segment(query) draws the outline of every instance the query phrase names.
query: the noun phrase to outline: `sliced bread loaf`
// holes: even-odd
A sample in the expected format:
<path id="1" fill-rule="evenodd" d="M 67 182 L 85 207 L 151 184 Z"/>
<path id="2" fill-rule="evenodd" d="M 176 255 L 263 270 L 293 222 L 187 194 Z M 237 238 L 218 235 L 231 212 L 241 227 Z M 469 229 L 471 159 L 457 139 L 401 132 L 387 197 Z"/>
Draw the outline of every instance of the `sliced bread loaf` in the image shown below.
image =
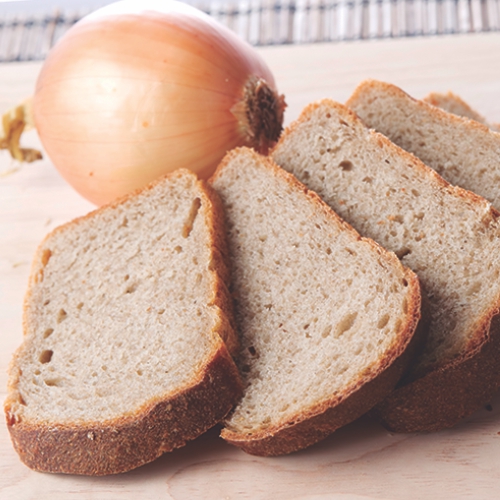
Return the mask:
<path id="1" fill-rule="evenodd" d="M 225 235 L 220 202 L 213 191 L 188 171 L 179 171 L 133 195 L 56 229 L 42 243 L 35 256 L 24 312 L 24 341 L 12 360 L 5 411 L 7 422 L 14 446 L 25 464 L 38 471 L 99 475 L 123 472 L 148 462 L 196 437 L 221 420 L 239 399 L 242 387 L 238 371 L 228 350 L 236 351 L 238 344 L 232 326 L 231 302 L 226 284 L 229 274 L 226 265 Z"/>
<path id="2" fill-rule="evenodd" d="M 293 177 L 272 162 L 248 149 L 240 149 L 229 153 L 215 174 L 212 183 L 220 195 L 226 210 L 229 246 L 233 265 L 232 289 L 235 299 L 236 320 L 240 330 L 242 346 L 239 362 L 245 386 L 243 398 L 225 424 L 222 434 L 224 439 L 250 453 L 260 455 L 278 455 L 292 452 L 315 443 L 367 411 L 390 392 L 407 366 L 414 349 L 413 336 L 420 314 L 420 288 L 416 275 L 401 265 L 397 258 L 384 250 L 371 240 L 363 238 Z"/>
<path id="3" fill-rule="evenodd" d="M 350 108 L 370 127 L 383 134 L 400 147 L 412 153 L 452 184 L 460 186 L 488 199 L 494 206 L 500 209 L 500 134 L 492 131 L 486 126 L 475 121 L 446 112 L 425 102 L 416 100 L 394 85 L 372 80 L 367 80 L 359 85 L 346 104 Z"/>
<path id="4" fill-rule="evenodd" d="M 440 108 L 446 112 L 474 120 L 487 126 L 491 129 L 497 132 L 500 131 L 500 125 L 495 123 L 491 123 L 486 120 L 487 119 L 473 109 L 461 98 L 457 95 L 451 92 L 444 93 L 432 92 L 425 97 L 423 101 Z"/>
<path id="5" fill-rule="evenodd" d="M 377 406 L 377 414 L 392 431 L 436 430 L 453 425 L 487 401 L 500 385 L 500 236 L 499 213 L 483 198 L 457 187 L 453 187 L 415 157 L 399 148 L 382 135 L 369 130 L 355 114 L 344 106 L 326 99 L 307 107 L 296 122 L 287 129 L 272 153 L 274 160 L 321 196 L 330 206 L 363 235 L 370 237 L 399 256 L 403 263 L 417 272 L 430 301 L 431 325 L 426 346 L 408 375 L 385 401 Z"/>

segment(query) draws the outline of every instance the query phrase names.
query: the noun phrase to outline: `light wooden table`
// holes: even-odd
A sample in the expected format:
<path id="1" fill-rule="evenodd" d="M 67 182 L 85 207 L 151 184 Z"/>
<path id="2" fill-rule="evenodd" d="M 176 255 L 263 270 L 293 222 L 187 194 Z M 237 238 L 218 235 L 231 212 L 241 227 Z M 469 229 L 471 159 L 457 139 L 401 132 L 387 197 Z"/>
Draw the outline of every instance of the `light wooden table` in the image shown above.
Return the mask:
<path id="1" fill-rule="evenodd" d="M 185 447 L 135 471 L 120 476 L 91 478 L 34 473 L 21 464 L 11 445 L 5 424 L 0 422 L 0 500 L 134 499 L 216 500 L 233 499 L 313 500 L 424 499 L 495 499 L 500 495 L 500 394 L 491 402 L 493 410 L 482 409 L 452 430 L 427 435 L 393 435 L 366 419 L 353 423 L 312 448 L 286 457 L 274 458 L 252 457 L 222 442 L 213 431 Z M 343 102 L 362 79 L 372 77 L 394 82 L 418 98 L 433 90 L 457 92 L 490 120 L 500 122 L 500 33 L 436 38 L 393 40 L 326 45 L 273 47 L 259 49 L 271 67 L 288 102 L 287 122 L 297 117 L 302 107 L 315 99 L 327 96 Z M 48 160 L 18 168 L 4 152 L 0 152 L 0 216 L 0 400 L 5 399 L 6 369 L 12 353 L 22 339 L 21 318 L 22 302 L 33 253 L 40 240 L 52 228 L 93 208 L 62 181 Z M 40 65 L 33 63 L 0 65 L 0 111 L 31 94 Z M 33 131 L 24 140 L 32 146 L 39 142 Z"/>

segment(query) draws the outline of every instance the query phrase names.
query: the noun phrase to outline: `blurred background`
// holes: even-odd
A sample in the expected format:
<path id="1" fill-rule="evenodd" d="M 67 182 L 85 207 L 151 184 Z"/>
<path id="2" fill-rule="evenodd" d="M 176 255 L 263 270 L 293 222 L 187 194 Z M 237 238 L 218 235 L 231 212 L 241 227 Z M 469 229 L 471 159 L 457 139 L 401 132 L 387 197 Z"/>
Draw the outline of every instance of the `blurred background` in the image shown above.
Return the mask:
<path id="1" fill-rule="evenodd" d="M 187 0 L 236 32 L 254 46 L 308 43 L 398 37 L 435 36 L 447 34 L 474 33 L 500 30 L 500 0 Z M 89 12 L 113 1 L 99 0 L 28 0 L 6 1 L 0 0 L 0 62 L 42 60 L 50 48 L 72 24 Z"/>

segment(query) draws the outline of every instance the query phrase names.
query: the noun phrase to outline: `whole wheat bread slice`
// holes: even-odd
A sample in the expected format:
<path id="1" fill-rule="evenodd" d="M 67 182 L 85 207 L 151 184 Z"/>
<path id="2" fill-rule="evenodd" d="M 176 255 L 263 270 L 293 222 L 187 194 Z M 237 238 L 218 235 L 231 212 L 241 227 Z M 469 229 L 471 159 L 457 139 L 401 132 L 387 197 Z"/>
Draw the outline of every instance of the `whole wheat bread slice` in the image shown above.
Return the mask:
<path id="1" fill-rule="evenodd" d="M 450 91 L 445 93 L 433 92 L 429 93 L 423 100 L 423 101 L 440 108 L 446 112 L 474 120 L 485 125 L 489 128 L 497 132 L 500 132 L 500 124 L 490 122 L 483 116 L 475 110 L 459 96 Z"/>
<path id="2" fill-rule="evenodd" d="M 139 192 L 56 229 L 42 242 L 35 256 L 24 311 L 24 339 L 11 364 L 7 399 L 5 405 L 7 423 L 14 446 L 25 464 L 38 471 L 99 475 L 123 472 L 144 464 L 198 436 L 224 418 L 241 395 L 241 379 L 229 351 L 236 352 L 238 344 L 232 326 L 232 306 L 225 282 L 229 279 L 222 210 L 216 194 L 189 171 L 179 171 Z"/>
<path id="3" fill-rule="evenodd" d="M 396 431 L 435 430 L 451 426 L 486 402 L 500 385 L 500 238 L 499 213 L 483 198 L 447 183 L 437 173 L 378 133 L 369 130 L 355 114 L 344 106 L 329 100 L 324 100 L 307 107 L 296 122 L 287 129 L 272 153 L 274 160 L 321 196 L 330 206 L 363 235 L 370 237 L 399 256 L 404 264 L 417 272 L 430 301 L 431 325 L 425 348 L 397 389 L 376 408 L 377 417 L 390 429 Z"/>
<path id="4" fill-rule="evenodd" d="M 350 108 L 370 127 L 383 134 L 396 144 L 419 158 L 428 166 L 435 170 L 450 183 L 474 192 L 490 201 L 495 207 L 500 208 L 500 134 L 491 130 L 485 125 L 473 120 L 448 113 L 426 102 L 415 100 L 398 87 L 390 84 L 373 80 L 367 80 L 358 86 L 346 104 Z"/>
<path id="5" fill-rule="evenodd" d="M 236 320 L 240 330 L 242 346 L 239 362 L 245 386 L 244 396 L 226 422 L 221 435 L 224 439 L 250 453 L 258 455 L 278 455 L 292 452 L 315 443 L 367 411 L 391 391 L 411 358 L 418 336 L 413 336 L 420 314 L 420 291 L 418 279 L 409 269 L 403 267 L 395 256 L 387 252 L 371 240 L 363 238 L 293 177 L 272 162 L 248 149 L 239 149 L 228 154 L 211 181 L 223 201 L 228 223 L 228 239 L 233 267 L 232 289 L 235 299 Z"/>

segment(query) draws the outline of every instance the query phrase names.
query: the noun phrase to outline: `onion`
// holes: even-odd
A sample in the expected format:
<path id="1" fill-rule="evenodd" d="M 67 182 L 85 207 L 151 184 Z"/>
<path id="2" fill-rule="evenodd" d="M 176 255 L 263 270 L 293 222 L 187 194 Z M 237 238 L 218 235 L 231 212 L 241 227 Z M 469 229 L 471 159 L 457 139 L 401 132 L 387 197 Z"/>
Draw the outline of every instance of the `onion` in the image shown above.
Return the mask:
<path id="1" fill-rule="evenodd" d="M 285 103 L 283 97 L 278 95 L 272 74 L 255 50 L 230 31 L 193 7 L 175 1 L 125 0 L 100 9 L 81 20 L 68 31 L 50 52 L 37 81 L 33 104 L 35 124 L 46 153 L 65 179 L 84 197 L 99 205 L 131 191 L 170 171 L 180 168 L 190 168 L 202 178 L 208 178 L 228 149 L 247 144 L 264 154 L 281 134 Z"/>

